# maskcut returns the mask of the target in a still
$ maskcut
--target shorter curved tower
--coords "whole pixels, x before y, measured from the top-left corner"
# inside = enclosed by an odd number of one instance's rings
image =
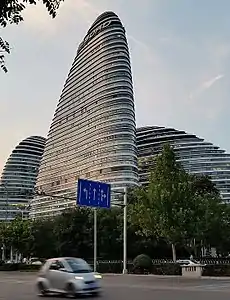
[[[147,184],[148,180],[149,172],[151,165],[150,161],[147,159],[155,156],[160,153],[164,144],[168,143],[174,148],[177,159],[177,161],[181,163],[185,170],[193,174],[209,176],[220,192],[224,202],[230,203],[230,154],[227,154],[226,151],[201,138],[197,137],[196,135],[187,133],[184,131],[169,128],[154,126],[149,126],[147,127],[137,128],[137,142],[139,165],[140,184]]]
[[[45,145],[46,140],[44,137],[36,136],[31,136],[21,141],[12,152],[6,163],[5,167],[4,167],[0,182],[0,221],[7,221],[13,220],[16,216],[20,214],[24,216],[28,214],[28,202],[32,197],[32,193],[35,187],[38,172]]]

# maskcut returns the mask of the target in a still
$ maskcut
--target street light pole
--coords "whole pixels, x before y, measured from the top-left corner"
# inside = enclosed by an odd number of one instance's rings
[[[123,269],[122,273],[125,274],[127,274],[128,273],[127,268],[127,204],[128,204],[127,200],[128,190],[127,186],[125,187],[123,192],[117,191],[111,191],[118,194],[122,194],[123,196],[123,204],[116,204],[119,206],[123,207]]]
[[[125,187],[124,190],[124,209],[124,216],[123,223],[124,221],[123,228],[123,274],[127,274],[127,187]]]

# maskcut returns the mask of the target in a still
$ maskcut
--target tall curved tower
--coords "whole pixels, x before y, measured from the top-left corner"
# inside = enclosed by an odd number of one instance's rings
[[[7,161],[3,170],[0,182],[0,220],[13,220],[17,215],[22,214],[25,216],[28,214],[28,202],[34,189],[42,155],[44,150],[45,144],[46,139],[42,137],[38,136],[31,136],[21,141],[12,152]]]
[[[148,177],[154,160],[147,159],[155,156],[160,153],[164,144],[169,143],[174,149],[177,159],[177,161],[181,163],[185,170],[193,174],[210,176],[210,178],[219,190],[224,202],[230,203],[230,154],[226,153],[226,151],[201,138],[200,138],[193,134],[190,134],[184,131],[175,129],[155,126],[149,126],[147,127],[137,128],[137,142],[139,165],[140,184],[148,184]]]
[[[31,206],[31,217],[55,215],[67,208],[76,205],[76,200],[66,199],[60,197],[76,199],[76,185],[79,177],[111,183],[112,189],[120,189],[128,185],[138,185],[138,178],[136,144],[135,135],[136,131],[132,79],[128,45],[124,27],[116,14],[112,12],[105,12],[97,18],[88,31],[83,41],[79,46],[77,53],[65,84],[50,128],[37,182],[37,188],[46,193],[45,197],[35,197]]]

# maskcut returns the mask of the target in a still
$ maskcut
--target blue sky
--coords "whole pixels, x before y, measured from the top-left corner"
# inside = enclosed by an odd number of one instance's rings
[[[0,151],[0,171],[4,165],[6,159],[18,142],[30,135],[41,135],[46,136],[65,80],[75,55],[77,47],[81,41],[89,27],[98,15],[106,10],[112,10],[118,14],[126,28],[131,54],[135,96],[137,125],[156,125],[171,126],[178,129],[182,129],[202,137],[230,151],[230,142],[228,138],[230,102],[228,100],[230,93],[230,20],[229,16],[230,6],[230,0],[66,0],[61,7],[55,20],[50,19],[43,6],[32,7],[25,11],[24,16],[25,22],[18,26],[13,25],[1,31],[1,35],[11,43],[13,53],[7,57],[8,74],[0,73],[0,125],[1,146]]]

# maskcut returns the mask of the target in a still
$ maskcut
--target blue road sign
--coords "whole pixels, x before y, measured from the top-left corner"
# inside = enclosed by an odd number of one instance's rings
[[[110,184],[94,181],[83,179],[78,179],[77,198],[77,204],[80,206],[96,207],[105,208],[110,208],[111,198],[111,188]]]

